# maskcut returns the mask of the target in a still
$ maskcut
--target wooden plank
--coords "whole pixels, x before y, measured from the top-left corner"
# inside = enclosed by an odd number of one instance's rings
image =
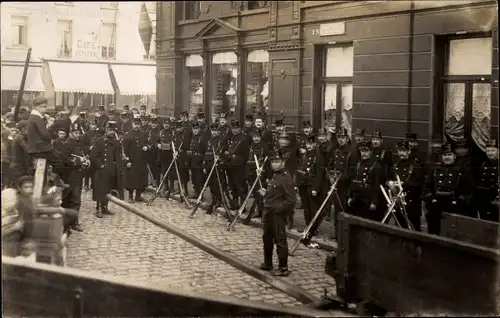
[[[36,166],[35,164],[36,170],[35,169],[34,187],[33,200],[37,203],[41,199],[42,195],[45,178],[46,164],[46,159],[38,158],[36,158]]]
[[[448,213],[443,213],[441,223],[441,235],[453,239],[492,248],[498,248],[499,244],[499,234],[500,223],[492,222],[460,215]]]

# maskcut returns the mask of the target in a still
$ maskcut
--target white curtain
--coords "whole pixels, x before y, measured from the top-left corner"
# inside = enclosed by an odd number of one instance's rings
[[[247,60],[251,63],[265,63],[269,62],[269,54],[267,51],[263,50],[255,50],[250,52],[249,52]]]
[[[220,52],[222,53],[217,53],[213,55],[212,59],[212,63],[215,64],[237,64],[237,55],[233,52]]]
[[[203,65],[203,59],[201,55],[190,55],[186,57],[185,66],[188,67],[202,67]]]

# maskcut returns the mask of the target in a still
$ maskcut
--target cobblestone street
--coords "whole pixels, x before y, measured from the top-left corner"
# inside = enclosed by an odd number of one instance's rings
[[[81,212],[81,220],[85,229],[84,233],[73,232],[69,239],[67,266],[84,270],[100,272],[104,274],[129,277],[134,280],[145,282],[149,282],[154,285],[213,294],[231,295],[235,297],[293,306],[301,305],[297,301],[252,277],[238,270],[128,211],[111,204],[110,208],[117,214],[100,219],[94,216],[94,205],[88,192],[83,195],[83,204]],[[154,206],[151,213],[159,213],[162,209]],[[178,207],[168,211],[172,214],[179,213]]]

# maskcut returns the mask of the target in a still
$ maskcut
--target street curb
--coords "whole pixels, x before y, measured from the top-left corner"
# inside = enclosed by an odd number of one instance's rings
[[[324,250],[330,252],[336,252],[338,248],[337,242],[326,242],[323,240],[319,240],[314,237],[310,242],[317,244],[321,250]],[[296,240],[300,239],[300,233],[295,231],[291,231],[287,230],[287,236],[292,239]],[[263,224],[259,221],[251,220],[248,226],[251,226],[255,228],[263,228]],[[199,207],[200,209],[207,210],[208,208],[208,203],[202,202]],[[180,195],[171,195],[170,198],[174,199],[179,202],[181,202]],[[148,192],[154,192],[157,190],[153,187],[149,187],[145,189]],[[224,215],[225,212],[224,208],[221,207],[216,210]],[[196,202],[196,199],[188,199],[193,206]],[[159,199],[164,199],[163,197]]]

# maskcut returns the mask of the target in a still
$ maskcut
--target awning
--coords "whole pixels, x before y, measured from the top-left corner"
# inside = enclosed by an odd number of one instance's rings
[[[89,63],[61,62],[48,62],[49,67],[55,92],[72,92],[98,94],[115,94],[110,78],[107,64]]]
[[[18,91],[20,87],[24,68],[23,66],[3,65],[1,67],[1,90],[10,91]],[[33,92],[42,92],[45,90],[44,85],[41,79],[42,68],[33,66],[28,68],[27,76],[25,83],[24,91]]]
[[[111,65],[112,70],[121,95],[156,95],[156,65]]]

